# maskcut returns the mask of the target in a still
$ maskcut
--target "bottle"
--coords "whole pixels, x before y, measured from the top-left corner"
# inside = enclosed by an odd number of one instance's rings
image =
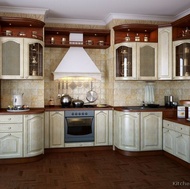
[[[54,106],[54,100],[51,96],[50,98],[49,102],[49,106]]]

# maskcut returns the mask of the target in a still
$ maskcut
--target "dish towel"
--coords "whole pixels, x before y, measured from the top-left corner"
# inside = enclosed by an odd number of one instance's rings
[[[147,83],[147,85],[145,87],[145,91],[144,100],[145,104],[153,104],[155,100],[154,93],[154,84],[152,83]]]

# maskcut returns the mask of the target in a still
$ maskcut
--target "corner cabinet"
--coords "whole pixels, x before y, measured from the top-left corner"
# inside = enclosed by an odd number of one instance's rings
[[[114,26],[115,36],[114,56],[115,58],[115,80],[157,80],[157,53],[158,31],[158,25],[134,24],[128,24],[126,25]]]
[[[20,38],[6,37],[1,37],[0,40],[0,45],[1,62],[0,66],[1,68],[0,78],[3,79],[43,79],[43,57],[44,45],[42,41],[37,39]]]
[[[125,112],[115,111],[114,114],[114,145],[118,148],[122,150],[131,151],[149,151],[162,150],[162,112]]]
[[[24,157],[30,157],[42,154],[44,153],[44,114],[32,114],[28,115],[24,115],[24,153]]]
[[[114,145],[118,148],[122,150],[133,151],[139,151],[140,149],[140,140],[139,136],[140,130],[140,113],[134,112],[126,112],[114,111]]]

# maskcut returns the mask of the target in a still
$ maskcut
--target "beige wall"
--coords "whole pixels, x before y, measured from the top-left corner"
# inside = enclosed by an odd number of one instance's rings
[[[102,80],[93,83],[93,88],[98,94],[98,100],[94,103],[106,103],[112,105],[141,105],[144,98],[144,88],[147,82],[141,81],[114,81],[114,47],[114,32],[112,28],[113,26],[128,23],[148,23],[157,24],[163,22],[143,21],[119,20],[114,20],[108,24],[107,28],[111,29],[111,47],[105,50],[95,49],[86,49],[87,52],[92,59],[100,70],[102,75]],[[54,81],[52,73],[53,72],[68,49],[62,48],[48,48],[50,47],[44,49],[44,65],[45,77],[44,81],[42,80],[32,81],[34,80],[23,80],[25,81],[17,80],[1,80],[1,107],[5,108],[11,103],[12,95],[15,94],[20,94],[24,93],[23,102],[31,107],[43,107],[48,104],[50,97],[54,98],[55,104],[59,105],[61,100],[57,98],[58,92],[58,81]],[[164,95],[173,95],[175,100],[177,101],[181,99],[190,99],[190,86],[189,88],[190,81],[157,81],[154,83],[155,91],[155,103],[164,104]],[[86,102],[86,94],[90,89],[90,81],[73,80],[68,82],[68,90],[65,89],[63,92],[68,94],[74,98],[78,97]],[[107,27],[98,26],[66,25],[49,24],[48,26],[62,27],[85,28],[97,28],[101,29]]]

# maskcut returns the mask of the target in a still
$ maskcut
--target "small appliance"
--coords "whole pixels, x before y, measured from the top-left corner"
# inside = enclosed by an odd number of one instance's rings
[[[15,107],[24,105],[23,104],[23,94],[21,95],[13,95],[13,106]]]

